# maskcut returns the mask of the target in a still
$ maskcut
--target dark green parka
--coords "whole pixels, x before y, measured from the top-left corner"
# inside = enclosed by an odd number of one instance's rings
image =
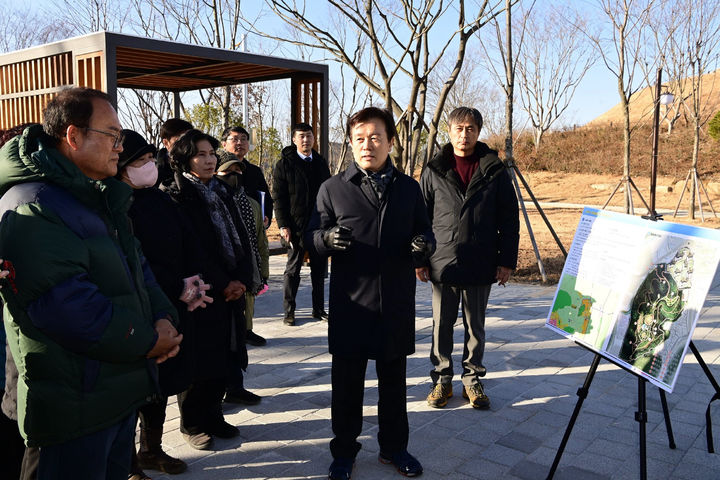
[[[176,318],[176,310],[158,286],[131,231],[126,213],[131,201],[131,188],[113,177],[98,182],[89,178],[53,147],[54,143],[37,124],[6,144],[0,151],[0,253],[12,275],[3,282],[0,292],[5,302],[4,321],[10,349],[19,371],[17,390],[19,427],[29,446],[43,446],[61,443],[102,429],[121,421],[157,394],[157,371],[154,361],[145,358],[158,339],[152,324],[158,319],[167,316]]]

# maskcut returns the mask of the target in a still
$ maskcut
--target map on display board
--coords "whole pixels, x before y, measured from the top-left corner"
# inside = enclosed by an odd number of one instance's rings
[[[720,260],[720,231],[663,221],[657,221],[585,207],[579,223],[558,286],[546,326],[641,376],[660,388],[672,392],[696,323]]]

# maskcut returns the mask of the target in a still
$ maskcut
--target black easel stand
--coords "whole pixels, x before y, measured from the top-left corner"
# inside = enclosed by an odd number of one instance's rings
[[[712,433],[711,412],[711,405],[713,401],[720,399],[720,387],[710,371],[707,365],[701,356],[698,350],[692,341],[689,344],[690,348],[708,379],[715,390],[715,392],[708,404],[706,411],[706,436],[708,452],[711,453],[715,453]]]
[[[706,420],[706,440],[709,453],[715,453],[712,432],[711,405],[713,401],[720,400],[720,386],[715,379],[694,343],[690,341],[689,346],[706,376],[715,390],[715,393],[710,400],[705,414]],[[672,434],[664,390],[660,389],[661,399],[665,416],[665,421],[668,428],[669,438],[671,439],[670,448],[674,449],[675,445],[672,439]],[[651,206],[648,215],[641,217],[653,221],[662,220],[662,216],[658,214],[654,209],[655,202],[654,191],[651,191]],[[700,208],[702,215],[702,206]],[[677,207],[675,213],[677,215]],[[713,213],[715,214],[714,208]]]
[[[599,354],[596,353],[583,385],[577,392],[578,400],[548,475],[546,480],[549,480],[553,478],[585,398],[587,397],[589,388],[601,358]],[[647,417],[645,387],[647,381],[641,377],[638,377],[638,410],[635,414],[635,420],[639,422],[640,460],[640,479],[646,480],[647,476],[646,463],[646,429]],[[674,449],[675,445],[665,393],[662,389],[659,389],[670,449]]]

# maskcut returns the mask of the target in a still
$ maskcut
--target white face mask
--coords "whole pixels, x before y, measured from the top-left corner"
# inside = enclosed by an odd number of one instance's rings
[[[146,188],[154,186],[158,177],[158,171],[155,162],[150,161],[139,167],[127,166],[123,175],[128,181],[130,185],[136,188]]]

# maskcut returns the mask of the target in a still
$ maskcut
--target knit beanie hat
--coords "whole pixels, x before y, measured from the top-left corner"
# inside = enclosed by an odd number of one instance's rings
[[[124,135],[123,146],[123,150],[119,155],[118,166],[117,164],[118,174],[128,164],[149,152],[151,152],[154,157],[157,153],[157,150],[155,146],[149,143],[138,133],[132,130],[126,129],[121,131]]]
[[[218,171],[224,171],[232,165],[236,163],[240,165],[242,171],[245,167],[244,163],[234,154],[225,150],[219,150],[215,153],[218,159],[218,165],[216,169]]]

